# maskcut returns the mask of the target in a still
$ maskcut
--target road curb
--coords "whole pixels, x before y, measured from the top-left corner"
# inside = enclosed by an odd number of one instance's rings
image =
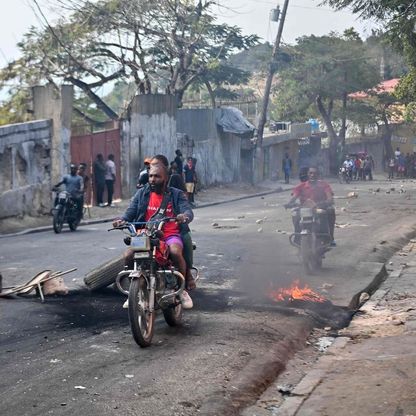
[[[328,348],[326,353],[319,358],[312,370],[307,373],[293,390],[290,396],[286,398],[282,404],[277,410],[279,416],[296,416],[300,408],[321,382],[326,376],[333,362],[337,360],[337,356],[348,344],[351,340],[350,337],[341,337],[335,339],[332,345]],[[390,289],[380,289],[381,284],[386,281],[398,279],[402,270],[401,269],[388,273],[384,263],[376,262],[362,262],[358,264],[357,273],[367,273],[372,272],[374,277],[368,286],[354,295],[349,305],[351,307],[357,311],[364,311],[377,305]],[[386,249],[386,253],[391,249],[395,249],[394,253],[383,260],[386,262],[396,253],[408,244],[416,235],[415,225],[411,225],[411,230],[400,235],[393,239]],[[363,292],[370,294],[371,298],[360,305],[358,300]],[[351,321],[355,320],[353,316]],[[275,414],[270,412],[267,414]]]
[[[212,393],[202,404],[199,410],[199,414],[205,416],[226,416],[237,415],[258,396],[259,392],[263,392],[284,369],[287,362],[296,352],[303,347],[310,332],[316,323],[312,317],[301,323],[295,332],[286,337],[273,348],[273,351],[252,360],[228,382],[230,387],[225,393],[224,390],[218,390]]]
[[[212,202],[199,205],[193,209],[198,209],[230,203],[252,198],[265,196],[270,195],[276,193],[280,193],[289,191],[293,188],[284,189],[280,187],[276,189],[254,194],[241,196],[227,200],[221,201]],[[45,226],[33,228],[10,234],[0,234],[0,238],[14,237],[40,232],[44,232],[53,230],[52,225],[48,226]],[[110,222],[114,220],[114,216],[110,218],[102,218],[94,220],[90,220],[82,221],[78,226],[85,226]]]

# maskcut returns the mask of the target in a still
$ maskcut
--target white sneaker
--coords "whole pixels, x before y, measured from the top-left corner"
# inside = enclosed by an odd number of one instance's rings
[[[193,302],[190,296],[186,290],[183,290],[181,294],[180,293],[179,298],[182,304],[182,307],[185,309],[192,309],[193,307]]]
[[[127,299],[124,303],[122,307],[124,309],[128,309],[129,302],[128,301],[128,297]]]

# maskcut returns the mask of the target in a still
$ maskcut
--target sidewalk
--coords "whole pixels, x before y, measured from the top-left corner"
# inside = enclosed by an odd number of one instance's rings
[[[409,244],[392,258],[388,265],[389,276],[370,300],[365,303],[352,321],[349,327],[342,330],[326,354],[321,357],[314,367],[290,393],[280,407],[256,405],[250,412],[244,414],[256,415],[303,416],[320,415],[329,416],[364,415],[407,416],[416,415],[416,390],[415,386],[416,372],[416,240],[411,240]],[[271,390],[276,397],[276,384],[269,388],[267,396],[271,397]]]
[[[199,191],[195,197],[196,203],[196,208],[201,208],[220,204],[235,201],[242,199],[269,194],[275,192],[279,192],[291,189],[294,185],[287,185],[279,181],[268,181],[256,186],[238,183],[213,186]],[[48,215],[40,217],[10,218],[0,222],[0,238],[6,236],[19,235],[34,232],[52,230],[52,217]],[[100,207],[94,206],[86,208],[83,221],[80,226],[104,222],[110,222],[116,217],[122,215],[128,207],[130,200],[114,200],[114,207]]]

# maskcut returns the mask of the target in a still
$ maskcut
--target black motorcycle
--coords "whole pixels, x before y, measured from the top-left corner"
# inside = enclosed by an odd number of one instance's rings
[[[300,250],[300,255],[306,273],[316,273],[322,266],[322,262],[325,253],[331,249],[331,240],[330,228],[328,220],[327,211],[316,207],[302,207],[296,206],[292,211],[292,216],[299,220],[300,232],[290,235],[289,240],[291,244]]]
[[[66,191],[59,191],[55,189],[52,191],[57,193],[54,199],[54,208],[52,209],[53,221],[53,228],[55,233],[60,233],[62,230],[64,224],[67,223],[71,231],[75,231],[80,223],[81,219],[80,211],[78,206],[78,202],[73,199],[70,194]]]

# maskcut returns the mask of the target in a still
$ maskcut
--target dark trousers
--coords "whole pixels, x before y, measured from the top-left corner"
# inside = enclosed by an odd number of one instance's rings
[[[287,184],[289,183],[290,175],[290,170],[286,169],[284,171],[285,179],[285,183]]]
[[[103,199],[103,195],[105,188],[105,182],[100,182],[102,183],[96,183],[96,201],[97,205],[101,204],[104,202]]]
[[[106,184],[108,197],[108,205],[111,205],[112,203],[113,196],[114,192],[114,180],[106,180]]]

